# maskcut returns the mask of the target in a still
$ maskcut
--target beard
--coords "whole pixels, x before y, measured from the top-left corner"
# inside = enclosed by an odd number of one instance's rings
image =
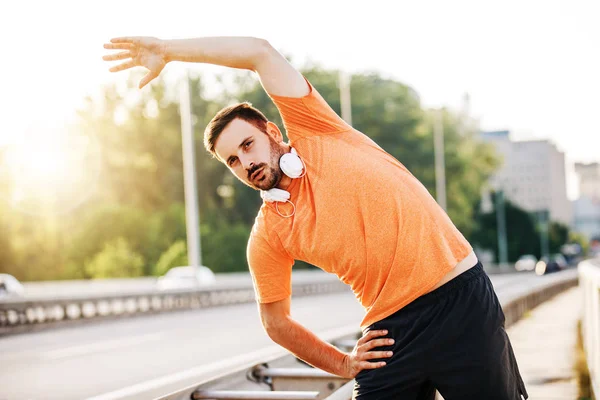
[[[270,149],[270,153],[269,162],[256,165],[248,171],[248,184],[255,189],[260,190],[268,190],[274,188],[279,184],[283,176],[283,173],[279,166],[279,161],[282,155],[285,154],[285,150],[280,146],[273,139],[269,137]],[[252,174],[262,168],[263,177],[259,180],[252,180]]]

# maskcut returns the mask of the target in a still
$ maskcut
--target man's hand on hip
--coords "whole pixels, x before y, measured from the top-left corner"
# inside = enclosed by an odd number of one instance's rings
[[[389,338],[380,338],[388,333],[386,330],[374,330],[369,332],[358,340],[352,352],[345,357],[344,362],[343,373],[342,377],[352,379],[361,371],[365,369],[375,369],[380,368],[386,365],[385,361],[373,362],[369,360],[388,358],[392,356],[394,352],[388,351],[372,351],[373,349],[394,344],[394,340]]]

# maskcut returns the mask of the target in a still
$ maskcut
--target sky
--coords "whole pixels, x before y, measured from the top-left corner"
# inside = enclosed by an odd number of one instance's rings
[[[375,71],[409,85],[418,92],[424,107],[461,107],[465,92],[470,96],[470,116],[479,120],[483,130],[509,129],[514,140],[549,139],[566,154],[569,198],[576,198],[577,190],[572,170],[572,162],[600,162],[600,23],[600,0],[511,0],[327,1],[192,1],[172,0],[165,2],[132,0],[74,1],[13,1],[0,15],[0,33],[3,38],[0,68],[2,72],[0,146],[37,134],[50,138],[71,120],[86,95],[98,94],[104,84],[125,80],[129,72],[109,73],[108,68],[113,64],[100,59],[109,52],[102,47],[112,36],[153,36],[165,39],[220,35],[260,36],[292,59],[292,64],[300,67],[307,59],[330,68],[341,68],[349,72]],[[222,70],[213,66],[174,63],[167,66],[166,73],[177,74],[186,69],[211,73]]]

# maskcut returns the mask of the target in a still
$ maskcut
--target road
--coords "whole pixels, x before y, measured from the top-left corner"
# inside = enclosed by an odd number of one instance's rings
[[[232,306],[160,314],[5,337],[0,339],[0,400],[23,399],[63,400],[92,398],[96,400],[133,399],[148,399],[194,383],[202,379],[216,374],[244,360],[250,360],[263,352],[280,350],[265,334],[260,324],[256,304],[243,304]],[[302,324],[320,334],[337,327],[351,325],[358,327],[364,312],[351,292],[296,298],[292,303],[292,316]],[[541,277],[528,273],[491,276],[501,302],[554,278],[552,275]]]

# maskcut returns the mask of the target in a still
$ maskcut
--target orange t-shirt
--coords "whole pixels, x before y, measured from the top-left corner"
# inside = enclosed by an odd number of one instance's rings
[[[277,213],[274,203],[263,203],[257,216],[248,243],[247,256],[258,302],[265,303],[278,301],[291,296],[291,274],[294,260],[303,260],[337,276],[350,287],[367,312],[360,326],[365,327],[390,315],[430,290],[473,249],[422,184],[398,161],[365,135],[345,123],[329,106],[310,84],[310,93],[301,99],[270,95],[281,113],[290,143],[307,166],[305,176],[293,180],[288,189],[296,209],[292,218],[284,218]],[[290,203],[278,203],[281,214],[291,213]]]

